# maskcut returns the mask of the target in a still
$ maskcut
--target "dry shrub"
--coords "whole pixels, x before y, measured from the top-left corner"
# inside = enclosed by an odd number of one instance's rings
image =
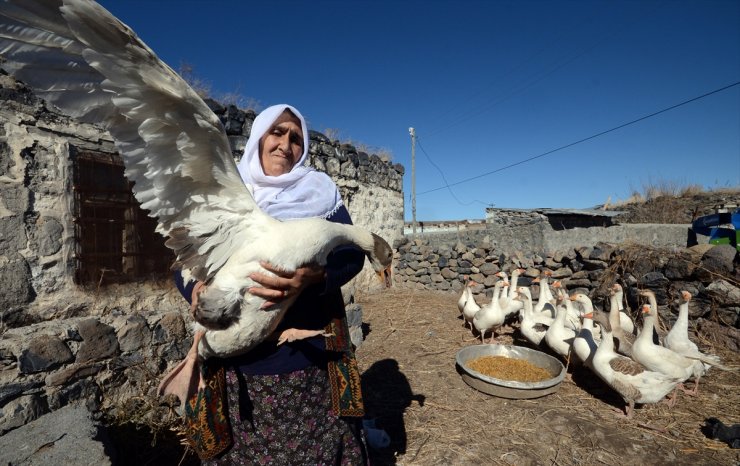
[[[211,83],[197,76],[194,71],[194,66],[187,62],[181,62],[177,72],[194,91],[202,98],[206,98],[210,96],[212,91]]]
[[[104,392],[103,409],[103,421],[116,449],[116,464],[127,465],[153,464],[187,466],[200,464],[194,452],[186,445],[183,418],[175,411],[180,402],[175,396],[161,397],[153,394],[153,388],[158,384],[160,376],[155,374],[143,363],[130,368],[127,378],[131,384],[141,388],[140,393],[134,396],[126,395],[113,396],[109,391]]]
[[[728,189],[717,191],[703,191],[698,185],[683,185],[677,195],[671,195],[665,194],[672,191],[667,188],[661,189],[653,187],[644,195],[635,191],[629,201],[622,201],[610,204],[606,209],[617,210],[624,212],[617,217],[617,222],[622,224],[641,223],[689,224],[698,217],[715,213],[719,205],[731,206],[740,204],[740,189]]]

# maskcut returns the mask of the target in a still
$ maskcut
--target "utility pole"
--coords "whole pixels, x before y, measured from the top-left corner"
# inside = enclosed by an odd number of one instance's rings
[[[412,230],[413,238],[416,239],[416,195],[415,190],[416,186],[415,175],[415,130],[413,127],[409,127],[409,132],[411,136],[411,172],[412,206]]]

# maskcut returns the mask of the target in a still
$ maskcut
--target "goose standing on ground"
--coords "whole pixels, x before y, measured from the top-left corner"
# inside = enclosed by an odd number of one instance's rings
[[[592,363],[592,369],[601,379],[621,396],[627,404],[625,408],[626,417],[631,418],[636,403],[656,403],[664,399],[667,394],[674,390],[681,381],[680,378],[672,377],[659,372],[649,370],[634,360],[617,354],[614,351],[612,334],[608,331],[602,328],[603,336],[602,342],[595,351]],[[671,399],[671,407],[675,402],[676,398]]]
[[[592,368],[594,355],[599,345],[594,338],[594,333],[602,334],[601,330],[596,328],[592,320],[593,316],[593,311],[582,314],[583,323],[582,321],[581,327],[573,341],[572,346],[573,350],[584,365]]]
[[[654,324],[652,339],[655,344],[661,344],[661,336],[665,336],[665,332],[662,326],[662,323],[660,319],[658,319],[658,310],[659,310],[656,297],[653,291],[648,289],[644,289],[639,291],[639,295],[647,299],[650,306],[652,310],[654,310],[656,318],[655,319],[655,326]],[[637,335],[642,330],[637,329]]]
[[[530,290],[526,287],[519,287],[517,294],[516,299],[523,302],[523,307],[519,314],[520,320],[520,331],[526,339],[535,345],[539,345],[544,338],[549,326],[552,325],[553,319],[543,313],[538,313],[534,312],[532,302]]]
[[[681,293],[678,318],[664,340],[665,347],[686,357],[699,359],[694,364],[694,370],[695,384],[692,393],[697,393],[700,379],[712,365],[724,368],[719,357],[715,355],[702,353],[698,348],[696,344],[689,339],[688,334],[688,326],[689,304],[692,297],[690,293],[684,290]]]
[[[539,287],[538,300],[533,309],[535,314],[542,313],[546,313],[550,315],[550,317],[554,318],[556,314],[555,306],[556,302],[553,296],[548,283],[548,277],[552,273],[546,272],[544,277],[538,277],[533,280],[533,283],[538,283]]]
[[[519,268],[512,271],[510,282],[507,278],[506,273],[502,271],[496,274],[498,276],[504,281],[504,290],[499,299],[501,308],[506,316],[513,314],[520,310],[523,306],[523,302],[513,299],[515,298],[518,285],[519,277],[524,270]]]
[[[472,283],[466,286],[467,298],[464,304],[462,311],[462,315],[465,322],[466,329],[469,325],[471,332],[473,329],[473,319],[476,313],[480,310],[480,306],[478,305],[472,292],[471,286],[474,286],[474,282],[470,282]]]
[[[465,304],[470,295],[469,290],[469,283],[467,280],[463,287],[461,294],[457,302],[457,306],[460,313],[462,314]]]
[[[582,308],[581,317],[582,319],[583,314],[591,314],[590,318],[586,319],[586,322],[595,339],[600,342],[601,336],[601,328],[606,326],[608,322],[608,317],[600,310],[595,309],[592,301],[585,293],[577,293],[569,297],[570,301],[579,303]],[[583,324],[582,322],[579,328],[582,328]],[[595,325],[597,323],[600,325]]]
[[[616,345],[616,351],[619,353],[628,357],[632,357],[632,347],[636,338],[634,334],[625,330],[622,326],[621,316],[624,314],[619,310],[618,301],[619,301],[618,294],[622,287],[617,284],[610,289],[610,301],[609,322],[612,332],[613,337],[617,340]]]
[[[544,289],[545,295],[547,302],[554,304],[555,298],[549,286],[549,280],[553,273],[549,270],[545,270],[543,274],[541,274],[545,277],[540,277],[540,281]]]
[[[473,319],[473,326],[480,332],[481,342],[485,344],[485,334],[491,330],[491,339],[489,343],[495,339],[495,329],[499,327],[504,323],[506,315],[500,305],[499,296],[502,292],[504,281],[500,280],[494,284],[494,292],[493,297],[490,303],[483,306],[480,309],[475,315]]]
[[[171,391],[183,400],[188,394],[183,387],[194,387],[189,377],[200,372],[194,368],[198,358],[225,357],[245,353],[272,333],[297,296],[288,296],[263,311],[264,299],[246,292],[254,283],[248,276],[253,273],[273,274],[260,264],[265,261],[288,272],[306,264],[324,265],[331,250],[342,244],[356,244],[367,254],[374,269],[380,273],[389,270],[393,250],[379,237],[359,227],[332,223],[319,218],[279,222],[260,210],[237,170],[222,123],[190,86],[138,39],[132,31],[95,2],[81,1],[67,2],[5,2],[0,13],[0,53],[4,69],[33,88],[38,95],[82,121],[100,124],[110,132],[120,153],[136,199],[158,220],[157,231],[168,239],[166,244],[176,252],[175,267],[188,270],[195,279],[206,283],[193,314],[197,320],[195,344],[185,365],[178,368],[177,378],[167,378]]]
[[[611,287],[615,292],[615,300],[619,314],[620,324],[622,329],[627,333],[636,334],[636,327],[632,318],[630,317],[625,309],[624,302],[624,295],[623,288],[620,284],[616,283]]]
[[[654,343],[652,338],[654,323],[656,319],[656,311],[648,304],[644,304],[642,310],[644,317],[644,322],[642,330],[635,340],[632,349],[632,358],[647,368],[652,371],[660,372],[672,378],[679,379],[681,383],[677,386],[685,391],[683,387],[682,383],[692,376],[695,370],[695,363],[701,364],[700,361],[689,359],[669,349]]]
[[[562,306],[557,306],[557,315],[552,324],[547,331],[545,336],[545,340],[548,346],[554,351],[568,360],[571,349],[572,343],[577,333],[572,329],[565,326],[567,310]]]
[[[560,281],[552,283],[556,293],[556,314],[558,307],[564,307],[566,314],[564,325],[573,330],[579,330],[581,323],[581,312],[573,306],[572,302],[566,292],[564,287]]]
[[[688,330],[689,304],[692,298],[691,293],[684,290],[680,292],[681,297],[679,307],[678,318],[666,336],[665,341],[665,347],[685,356],[700,357],[707,358],[719,364],[721,361],[719,357],[715,355],[704,354],[699,350],[697,345],[689,339]]]

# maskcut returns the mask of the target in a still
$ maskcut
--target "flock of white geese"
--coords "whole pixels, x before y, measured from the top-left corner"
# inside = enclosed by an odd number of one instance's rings
[[[660,345],[653,336],[657,318],[657,303],[653,291],[643,290],[639,294],[648,300],[641,308],[644,317],[642,329],[636,326],[623,306],[623,288],[617,283],[610,290],[610,304],[608,313],[594,308],[593,301],[584,293],[575,293],[569,296],[559,281],[549,285],[549,273],[534,280],[540,284],[536,303],[528,287],[518,285],[518,279],[523,270],[518,268],[512,272],[510,281],[505,272],[498,272],[492,300],[481,307],[476,302],[471,288],[475,282],[466,283],[457,305],[467,326],[478,331],[482,344],[489,332],[493,341],[497,329],[502,326],[508,317],[518,314],[520,334],[535,346],[545,345],[571,363],[584,365],[595,373],[625,400],[625,415],[631,418],[635,404],[657,403],[665,399],[671,407],[675,405],[678,389],[693,395],[698,394],[699,380],[712,365],[724,370],[732,370],[722,365],[718,356],[704,353],[688,337],[689,303],[692,297],[686,290],[681,292],[678,318]],[[691,378],[694,383],[692,390],[687,390],[682,384]]]

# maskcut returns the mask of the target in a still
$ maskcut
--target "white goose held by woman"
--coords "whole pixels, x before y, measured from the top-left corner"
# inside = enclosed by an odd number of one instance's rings
[[[340,244],[355,244],[366,253],[375,271],[384,275],[391,266],[392,250],[383,239],[359,227],[316,219],[277,221],[261,211],[238,173],[226,133],[218,118],[181,77],[159,59],[135,34],[100,5],[88,0],[5,0],[0,7],[0,66],[32,88],[35,93],[80,120],[102,125],[112,136],[124,162],[126,177],[133,182],[134,196],[158,223],[156,230],[168,239],[166,244],[176,252],[176,267],[189,271],[193,277],[207,285],[194,312],[197,330],[194,347],[173,378],[167,379],[163,389],[185,399],[199,358],[231,356],[247,352],[271,334],[297,296],[291,296],[266,310],[259,309],[266,300],[245,292],[254,282],[247,277],[254,272],[272,275],[259,264],[261,260],[288,271],[307,264],[325,265],[329,252]]]

